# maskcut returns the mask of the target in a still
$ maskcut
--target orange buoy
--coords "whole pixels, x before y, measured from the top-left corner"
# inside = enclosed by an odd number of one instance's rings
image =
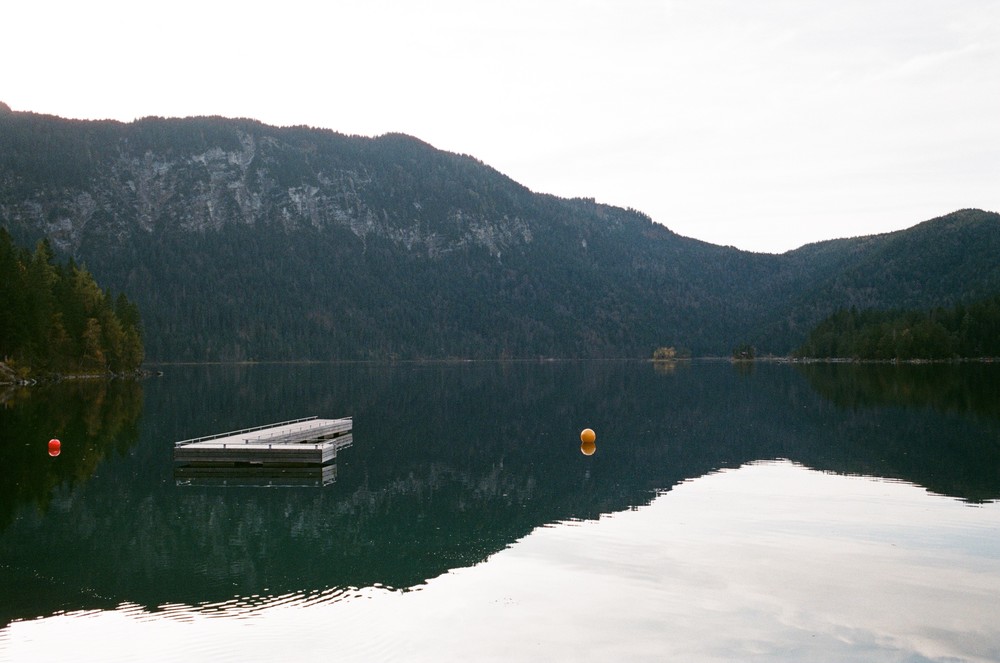
[[[55,457],[59,455],[61,451],[61,443],[59,439],[52,438],[48,443],[48,454],[53,457]]]
[[[591,428],[587,428],[581,431],[580,437],[581,441],[585,444],[594,444],[596,440],[596,434]]]

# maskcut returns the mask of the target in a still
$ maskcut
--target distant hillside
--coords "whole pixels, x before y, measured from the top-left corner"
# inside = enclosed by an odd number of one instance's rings
[[[979,210],[961,210],[902,231],[861,238],[829,241],[805,246],[785,255],[803,265],[812,264],[811,278],[803,282],[800,293],[790,302],[790,312],[782,322],[776,324],[773,333],[783,337],[791,337],[810,328],[837,308],[878,309],[911,309],[922,310],[971,302],[1000,294],[1000,215]]]
[[[251,120],[146,118],[132,123],[77,121],[0,109],[0,221],[22,245],[46,236],[58,252],[86,265],[100,282],[137,302],[144,318],[147,357],[157,360],[611,357],[649,357],[655,347],[671,345],[700,354],[727,355],[738,343],[753,342],[760,352],[786,353],[801,343],[810,327],[837,308],[865,297],[878,302],[908,296],[907,306],[942,306],[985,291],[1000,292],[1000,276],[986,249],[1000,234],[997,214],[967,210],[901,233],[813,245],[780,256],[745,252],[681,237],[636,211],[534,193],[472,157],[443,152],[408,136],[354,137],[319,129],[270,127]],[[971,287],[964,274],[977,275]],[[924,276],[933,287],[918,286]]]

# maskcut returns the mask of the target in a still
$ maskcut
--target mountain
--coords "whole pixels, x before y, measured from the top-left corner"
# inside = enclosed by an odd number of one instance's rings
[[[0,224],[25,246],[45,236],[57,252],[81,263],[109,290],[124,292],[143,312],[147,357],[160,361],[426,358],[649,357],[656,346],[677,346],[698,354],[728,354],[738,343],[753,342],[761,352],[786,353],[803,340],[810,327],[840,305],[864,302],[922,306],[948,305],[982,292],[1000,292],[1000,276],[990,254],[1000,230],[999,215],[970,209],[898,233],[810,245],[782,255],[756,254],[681,237],[638,211],[535,193],[470,156],[448,153],[399,133],[368,138],[303,127],[271,127],[252,120],[211,117],[179,119],[147,118],[130,123],[70,120],[10,110],[0,104]]]
[[[1000,214],[969,209],[921,223],[909,229],[875,236],[830,241],[807,245],[785,255],[801,265],[812,265],[808,280],[804,281],[784,314],[786,319],[774,323],[771,333],[786,339],[809,332],[810,328],[836,308],[879,309],[926,309],[979,301],[1000,294]]]

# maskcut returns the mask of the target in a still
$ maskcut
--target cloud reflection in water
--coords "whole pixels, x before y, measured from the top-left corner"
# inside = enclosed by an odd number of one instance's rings
[[[480,565],[454,570],[429,581],[417,592],[375,587],[245,599],[195,607],[164,606],[158,614],[130,608],[13,623],[2,635],[0,650],[18,659],[127,660],[141,642],[153,660],[179,660],[211,654],[219,660],[256,660],[293,653],[297,660],[403,659],[408,660],[751,660],[998,659],[1000,630],[994,616],[1000,588],[1000,503],[972,507],[908,484],[820,473],[786,462],[752,464],[686,482],[659,496],[648,506],[587,521],[543,526]]]

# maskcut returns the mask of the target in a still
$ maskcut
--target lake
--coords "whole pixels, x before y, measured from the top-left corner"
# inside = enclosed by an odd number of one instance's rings
[[[8,393],[0,414],[0,659],[15,661],[116,661],[625,660],[998,661],[1000,649],[1000,364],[920,365],[781,364],[696,361],[657,365],[646,362],[580,362],[174,366],[145,381],[72,381]],[[175,469],[171,453],[177,440],[313,415],[354,418],[353,445],[340,450],[333,467],[296,477],[234,471],[193,477]],[[581,454],[580,430],[596,430],[596,452]],[[48,455],[48,439],[61,439],[59,456]]]

